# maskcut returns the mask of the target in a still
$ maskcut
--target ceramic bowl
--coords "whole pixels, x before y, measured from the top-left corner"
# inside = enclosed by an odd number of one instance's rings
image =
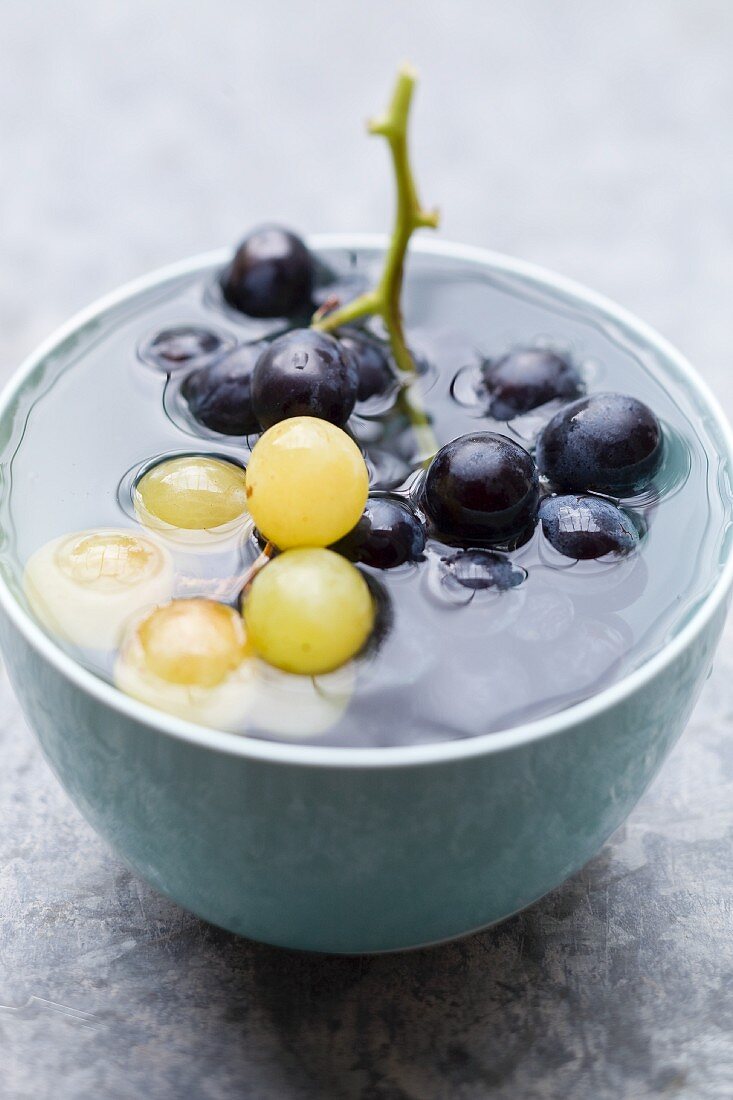
[[[341,748],[261,741],[201,728],[156,711],[125,696],[74,661],[42,631],[22,605],[3,567],[0,577],[0,640],[12,683],[46,757],[70,797],[99,834],[151,885],[208,921],[251,938],[292,948],[351,953],[397,950],[447,940],[497,922],[541,897],[583,866],[632,810],[684,727],[709,670],[726,614],[733,572],[729,539],[717,574],[695,612],[652,659],[590,699],[544,719],[505,731],[452,742],[377,749]],[[693,369],[664,340],[618,307],[567,281],[526,264],[475,249],[419,241],[416,250],[452,258],[561,296],[575,309],[595,309],[651,353],[674,387],[682,387],[712,429],[724,469],[733,463],[733,439],[721,410]],[[0,399],[0,446],[6,445],[23,390],[85,329],[122,302],[180,276],[223,263],[225,254],[213,254],[181,264],[129,285],[72,320],[18,370]],[[315,248],[380,246],[376,239],[320,237],[310,242]]]

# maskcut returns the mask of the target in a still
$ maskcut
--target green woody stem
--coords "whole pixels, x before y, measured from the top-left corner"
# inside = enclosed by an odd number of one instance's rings
[[[383,271],[377,287],[344,306],[313,322],[313,327],[321,331],[331,331],[366,315],[380,315],[387,327],[394,359],[399,369],[405,372],[415,371],[415,365],[404,339],[400,303],[405,255],[413,230],[423,227],[438,227],[438,212],[424,210],[419,203],[409,161],[407,134],[409,113],[416,77],[412,69],[406,66],[399,71],[392,99],[387,114],[369,123],[369,132],[386,137],[392,157],[396,183],[397,201],[395,224]]]
[[[389,145],[396,182],[396,213],[393,231],[382,274],[376,287],[343,306],[323,316],[316,314],[312,322],[314,328],[327,333],[367,315],[380,315],[386,327],[395,364],[403,374],[415,373],[415,364],[404,337],[401,308],[401,297],[405,256],[412,233],[420,227],[437,228],[439,219],[437,211],[427,211],[420,205],[410,165],[407,138],[409,113],[417,74],[409,66],[403,66],[399,71],[391,102],[385,115],[369,123],[369,132],[385,137]],[[433,455],[437,448],[427,414],[414,404],[404,388],[400,400],[417,434],[421,453]]]

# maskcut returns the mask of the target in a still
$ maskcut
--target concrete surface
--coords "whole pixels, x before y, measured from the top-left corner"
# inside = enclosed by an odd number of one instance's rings
[[[408,55],[423,71],[415,131],[421,191],[444,210],[443,236],[490,246],[540,262],[604,291],[653,323],[686,352],[733,412],[733,65],[733,7],[724,0],[469,2],[211,2],[206,4],[5,0],[0,9],[0,363],[3,378],[47,331],[84,303],[148,268],[237,238],[253,221],[278,217],[303,230],[382,229],[390,212],[383,149],[362,136],[361,120],[384,102],[395,62]],[[732,626],[688,733],[627,825],[577,879],[501,927],[456,945],[399,957],[345,960],[295,956],[238,940],[193,919],[131,877],[82,822],[44,765],[5,682],[0,697],[0,1093],[10,1099],[128,1098],[445,1100],[663,1097],[726,1100],[733,1094],[733,859]]]

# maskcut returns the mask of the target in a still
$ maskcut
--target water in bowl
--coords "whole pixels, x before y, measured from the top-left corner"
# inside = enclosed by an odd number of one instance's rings
[[[368,570],[380,605],[378,636],[336,685],[308,682],[307,699],[295,679],[273,675],[264,706],[244,708],[224,725],[247,735],[349,746],[400,745],[468,737],[509,728],[571,706],[606,687],[646,661],[683,625],[717,579],[729,518],[728,470],[721,461],[715,424],[683,379],[631,330],[563,291],[473,262],[418,251],[410,258],[404,303],[409,342],[423,371],[413,391],[430,416],[439,444],[481,428],[501,432],[531,450],[540,427],[556,409],[551,404],[506,423],[489,419],[480,383],[480,364],[518,346],[550,346],[573,358],[588,391],[614,390],[631,394],[650,405],[665,427],[665,459],[652,487],[624,504],[634,510],[645,532],[639,551],[623,559],[574,562],[553,551],[538,526],[527,542],[509,554],[515,582],[503,592],[483,584],[481,558],[454,566],[456,548],[429,537],[423,560],[388,570]],[[139,354],[163,328],[198,324],[216,333],[227,347],[267,339],[287,327],[287,322],[252,320],[226,307],[218,293],[215,268],[209,267],[137,291],[81,328],[42,362],[18,397],[3,446],[2,569],[21,601],[23,565],[40,546],[67,532],[106,527],[140,529],[131,500],[139,473],[161,458],[184,454],[215,454],[245,466],[256,436],[237,438],[203,429],[190,415],[179,391],[184,372],[161,373]],[[348,426],[364,450],[374,491],[390,492],[419,504],[421,459],[412,429],[386,398],[362,404]],[[178,596],[205,595],[235,603],[244,571],[260,552],[256,534],[245,526],[208,542],[168,541]],[[380,263],[374,250],[328,249],[319,257],[339,278],[372,280]],[[115,650],[74,646],[57,639],[83,665],[110,681]]]

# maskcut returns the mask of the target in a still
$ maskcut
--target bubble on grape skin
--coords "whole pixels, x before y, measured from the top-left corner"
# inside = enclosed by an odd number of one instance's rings
[[[167,550],[147,536],[122,529],[100,529],[63,536],[48,543],[33,554],[26,565],[24,586],[27,597],[36,616],[51,632],[84,648],[111,649],[117,644],[124,622],[141,608],[169,598],[173,587],[173,565]]]

